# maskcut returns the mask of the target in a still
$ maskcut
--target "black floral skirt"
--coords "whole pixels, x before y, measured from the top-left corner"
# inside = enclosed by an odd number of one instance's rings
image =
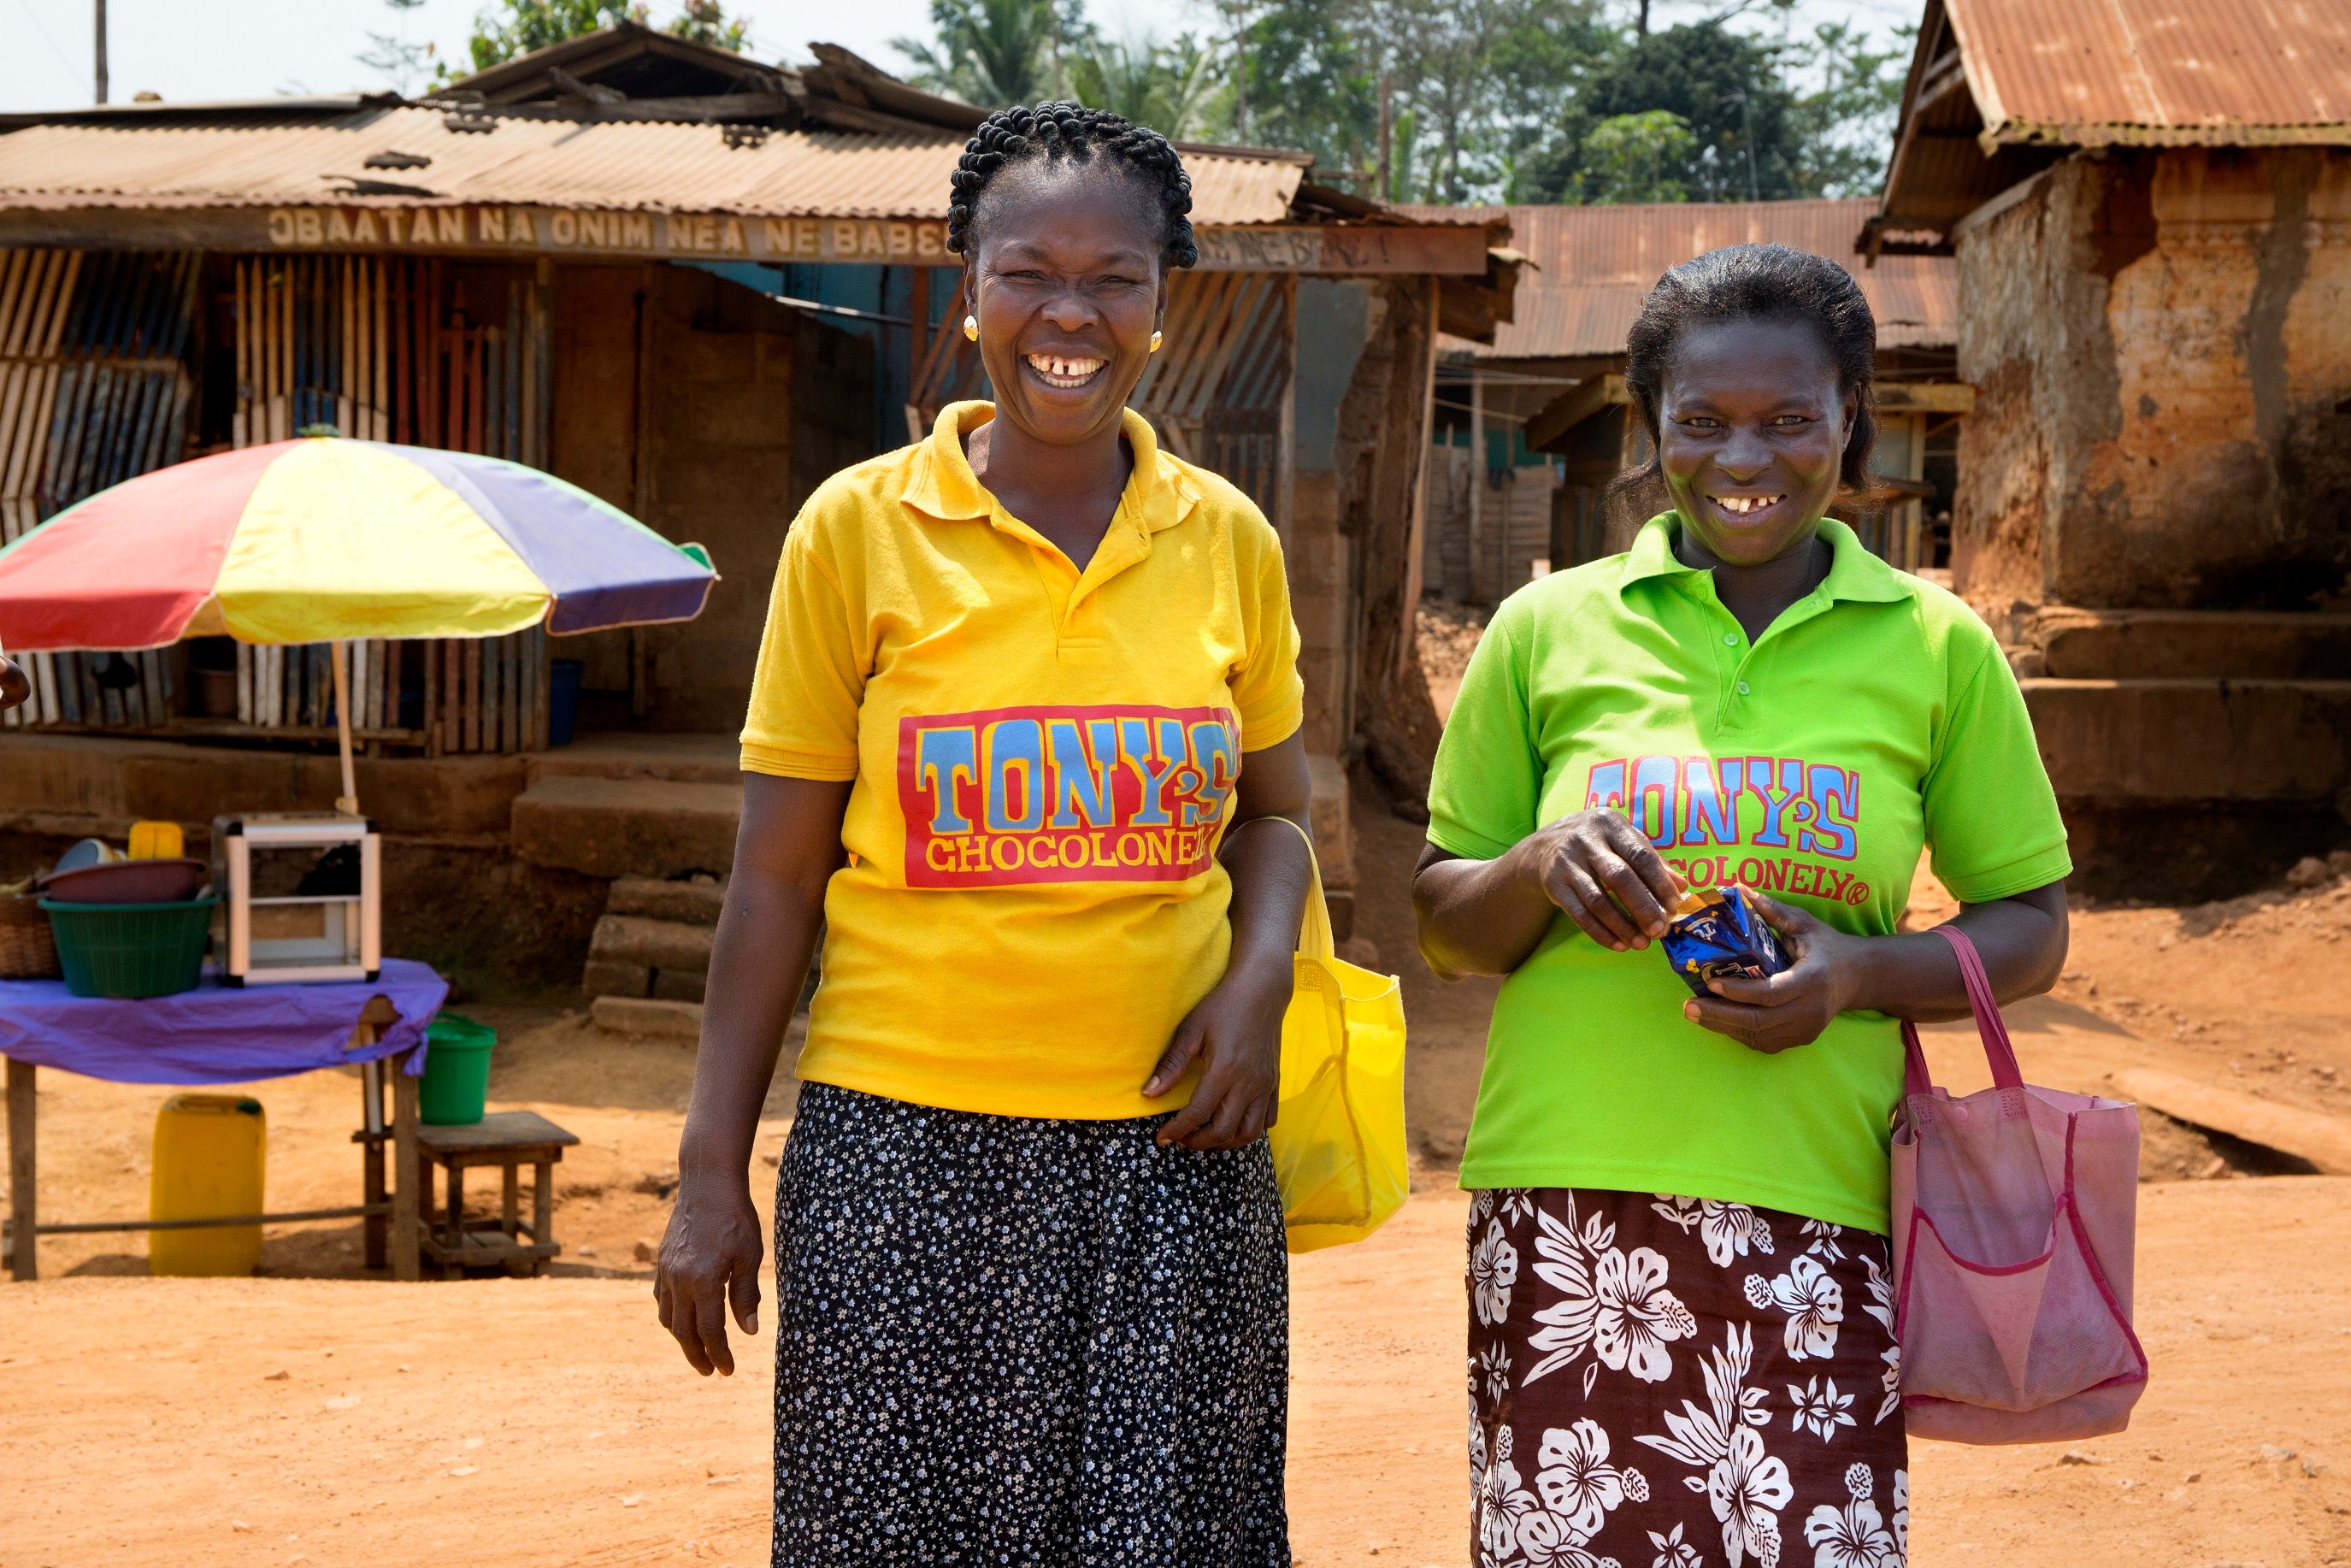
[[[1712,1200],[1584,1189],[1513,1189],[1476,1193],[1468,1233],[1470,1423],[1474,1560],[1479,1568],[1730,1567],[1902,1568],[1907,1552],[1908,1491],[1886,1239],[1784,1213]]]
[[[803,1087],[778,1176],[774,1563],[779,1568],[915,1564],[1131,1565],[1134,1568],[1283,1568],[1289,1562],[1283,1487],[1287,1383],[1287,1280],[1280,1206],[1266,1145],[1207,1154],[1155,1145],[1164,1117],[1101,1122],[1025,1119],[930,1109],[819,1083]]]

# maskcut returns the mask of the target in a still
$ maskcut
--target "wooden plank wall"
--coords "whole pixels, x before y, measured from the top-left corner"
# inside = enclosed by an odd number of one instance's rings
[[[444,259],[325,256],[234,258],[238,399],[232,427],[235,445],[284,440],[322,424],[364,438],[503,457],[544,467],[552,365],[545,290],[538,282],[510,282],[487,318],[467,300]],[[361,642],[351,645],[354,734],[366,740],[446,752],[515,752],[546,746],[548,651],[542,628],[503,638]],[[331,725],[331,673],[325,648],[238,647],[237,694],[239,723],[281,734]]]
[[[199,258],[193,253],[98,252],[19,248],[0,250],[0,544],[11,541],[89,495],[183,457],[195,394],[186,365],[197,301]],[[150,727],[168,722],[174,706],[171,665],[161,652],[27,654],[32,700],[0,719],[9,727]]]

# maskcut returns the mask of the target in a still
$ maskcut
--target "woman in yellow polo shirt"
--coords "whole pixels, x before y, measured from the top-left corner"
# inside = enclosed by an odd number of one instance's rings
[[[1627,552],[1532,583],[1499,608],[1473,657],[1440,747],[1416,894],[1423,950],[1440,973],[1504,975],[1460,1180],[1474,1191],[1469,1243],[1470,1452],[1479,1564],[1816,1563],[1828,1568],[1898,1568],[1907,1549],[1908,1490],[1888,1257],[1887,1133],[1904,1074],[1897,1020],[1968,1015],[1955,956],[1936,936],[1895,934],[1924,844],[2003,998],[2045,990],[2066,952],[2066,839],[2017,685],[1991,632],[1954,597],[1884,564],[1825,511],[1842,489],[1867,484],[1875,328],[1858,286],[1834,262],[1775,246],[1714,251],[1664,276],[1629,336],[1626,382],[1657,456],[1630,482],[1667,501]],[[1794,962],[1770,980],[1719,980],[1696,998],[1656,950],[1678,883],[1750,887]]]
[[[656,1272],[661,1314],[698,1371],[732,1371],[726,1312],[754,1333],[761,1242],[746,1176],[758,1114],[822,919],[825,961],[797,1072],[804,1084],[778,1175],[775,1563],[1285,1564],[1286,1276],[1280,1207],[1267,1147],[1293,953],[1311,874],[1301,827],[1308,800],[1296,640],[1276,535],[1238,490],[1165,452],[1125,402],[1159,342],[1171,269],[1195,262],[1187,176],[1166,141],[1113,114],[1055,102],[990,116],[955,173],[949,245],[966,256],[975,337],[998,400],[946,407],[927,441],[835,475],[786,535],[742,747],[747,790],[733,877],[717,932],[676,1207]]]

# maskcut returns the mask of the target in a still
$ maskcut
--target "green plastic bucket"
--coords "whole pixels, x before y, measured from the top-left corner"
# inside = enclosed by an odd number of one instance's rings
[[[144,998],[188,991],[197,986],[218,900],[207,898],[177,903],[120,904],[64,903],[45,898],[38,904],[48,915],[66,985],[72,995],[95,998]]]
[[[483,1120],[495,1030],[462,1016],[444,1012],[434,1017],[428,1028],[428,1051],[419,1091],[419,1114],[424,1124],[438,1125],[468,1125]]]

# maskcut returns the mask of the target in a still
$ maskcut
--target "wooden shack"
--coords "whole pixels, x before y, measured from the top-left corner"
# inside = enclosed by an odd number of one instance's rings
[[[1976,413],[1962,426],[1952,559],[1956,585],[2012,645],[2074,837],[2074,856],[2094,885],[2149,897],[2235,894],[2343,841],[2351,798],[2351,6],[2339,0],[2282,10],[2193,0],[2121,0],[2091,8],[2034,0],[1928,0],[1907,85],[1884,201],[1860,241],[1882,269],[1910,255],[1954,256],[1959,287],[1958,374],[1976,388]]]
[[[960,266],[944,246],[948,175],[980,110],[914,89],[846,51],[820,44],[812,68],[771,68],[626,24],[518,58],[416,102],[387,95],[206,106],[156,104],[0,118],[0,542],[108,484],[182,458],[316,430],[507,456],[548,469],[713,554],[723,579],[695,622],[571,638],[365,644],[352,714],[407,899],[386,915],[402,950],[510,978],[571,972],[610,878],[726,870],[735,810],[733,755],[777,549],[799,502],[831,471],[906,441],[946,400],[986,392],[959,332]],[[1292,567],[1335,882],[1349,879],[1338,757],[1397,682],[1429,350],[1439,321],[1471,331],[1508,315],[1511,272],[1486,220],[1418,221],[1315,184],[1306,153],[1186,145],[1203,262],[1176,278],[1166,347],[1136,400],[1176,451],[1233,476],[1282,529]],[[0,730],[0,849],[162,817],[199,828],[216,811],[324,804],[314,776],[333,730],[322,651],[190,643],[173,649],[36,657],[37,698]],[[549,748],[557,660],[579,681],[577,742]],[[546,930],[497,930],[489,907],[538,888]]]

